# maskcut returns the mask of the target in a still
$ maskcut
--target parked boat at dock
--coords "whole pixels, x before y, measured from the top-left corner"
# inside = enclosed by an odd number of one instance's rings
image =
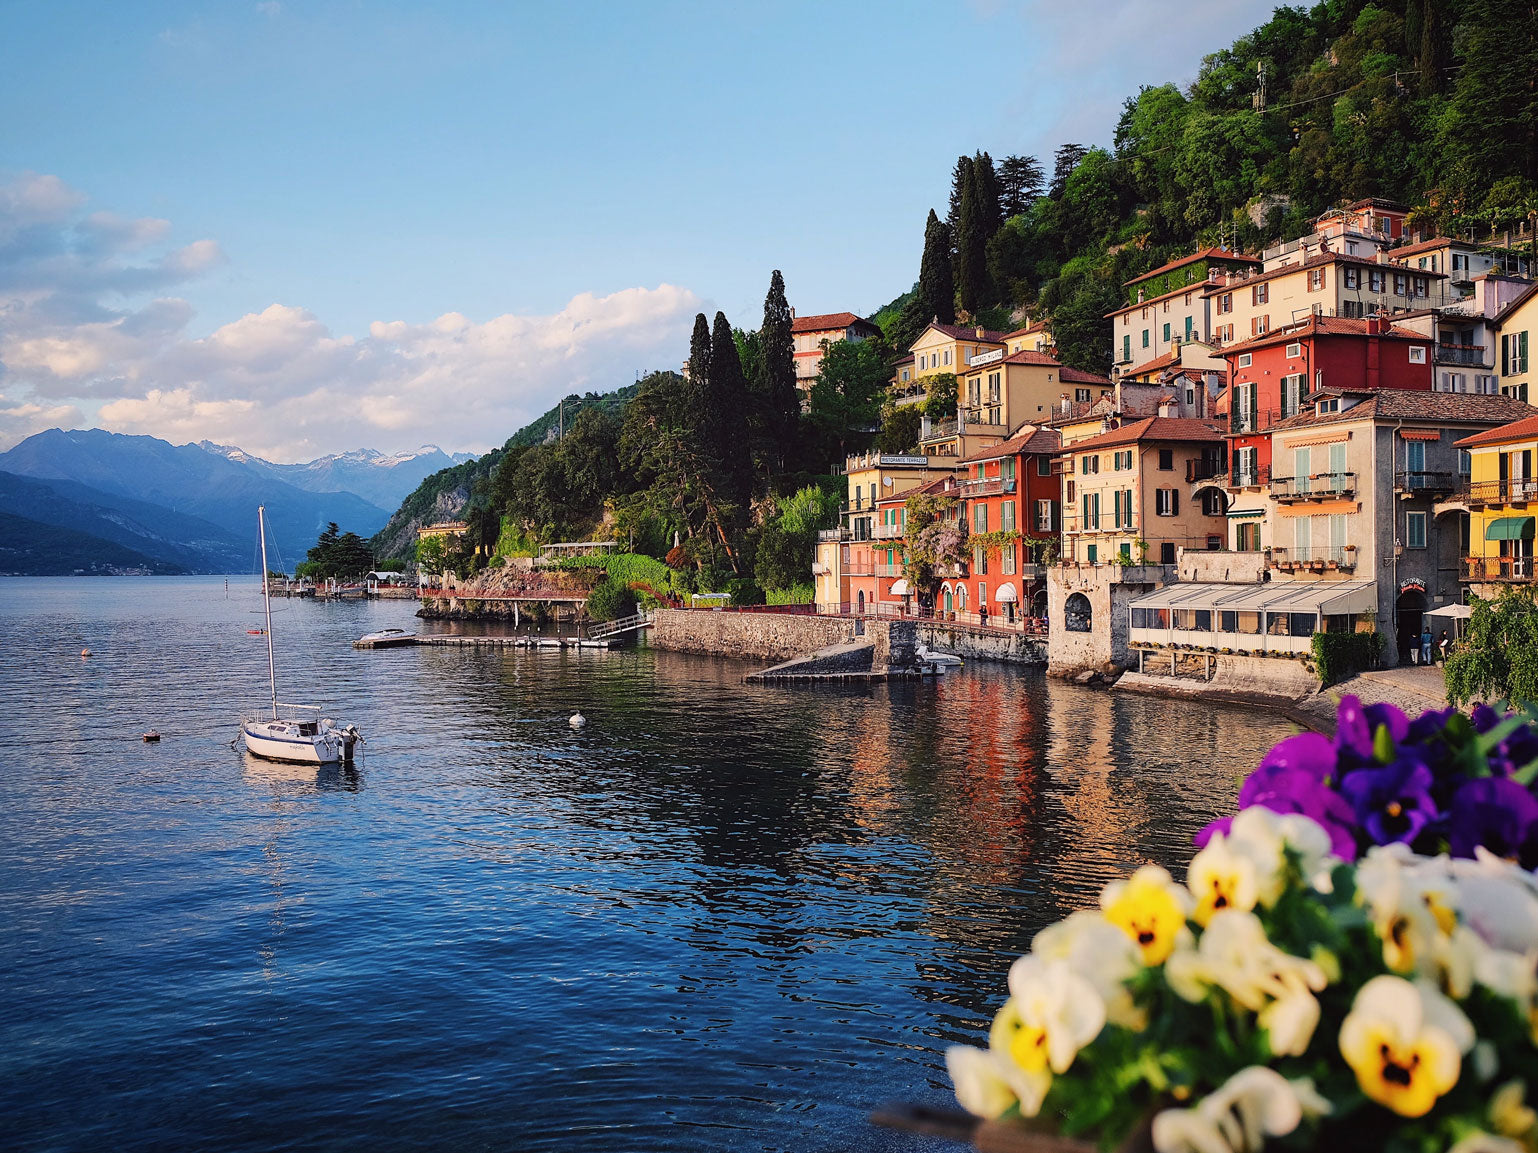
[[[338,724],[334,719],[322,716],[320,707],[280,703],[277,698],[276,679],[266,541],[265,508],[259,505],[258,514],[263,574],[263,595],[270,689],[270,717],[267,707],[246,715],[241,719],[241,733],[246,750],[255,756],[270,760],[312,764],[352,763],[356,746],[363,739],[355,726]]]

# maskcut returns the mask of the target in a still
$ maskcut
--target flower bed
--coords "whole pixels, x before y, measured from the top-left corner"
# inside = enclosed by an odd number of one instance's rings
[[[1041,932],[1008,973],[1008,997],[993,1020],[986,1048],[954,1047],[946,1056],[959,1101],[971,1114],[990,1119],[1030,1118],[1111,1149],[1141,1131],[1160,1153],[1230,1153],[1267,1148],[1498,1151],[1538,1150],[1538,1116],[1528,1102],[1538,1090],[1538,882],[1522,867],[1538,848],[1538,804],[1529,790],[1538,771],[1538,730],[1529,717],[1438,712],[1410,721],[1396,710],[1346,699],[1335,741],[1307,733],[1279,743],[1245,783],[1239,814],[1206,829],[1184,885],[1152,864],[1105,888],[1098,910],[1079,912]]]

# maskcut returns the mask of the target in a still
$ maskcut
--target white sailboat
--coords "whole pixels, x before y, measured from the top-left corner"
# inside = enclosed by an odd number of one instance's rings
[[[319,707],[279,703],[277,697],[267,554],[265,536],[265,509],[258,506],[261,545],[262,581],[270,687],[270,717],[265,709],[242,718],[241,729],[246,750],[255,756],[270,760],[322,765],[353,762],[356,745],[363,739],[354,725],[339,725],[330,718],[323,717]]]

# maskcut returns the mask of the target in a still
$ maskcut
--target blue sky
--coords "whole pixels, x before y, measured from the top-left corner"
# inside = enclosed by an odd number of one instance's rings
[[[180,440],[209,435],[287,460],[350,446],[488,448],[566,391],[609,388],[681,360],[694,310],[723,308],[736,324],[756,324],[770,269],[782,268],[798,312],[871,311],[913,282],[927,209],[945,207],[951,163],[960,151],[1049,153],[1063,140],[1107,144],[1122,100],[1141,84],[1192,78],[1202,57],[1267,18],[1268,2],[1092,0],[1069,6],[981,1],[970,4],[435,4],[270,2],[78,4],[0,4],[0,185],[0,231],[22,254],[0,292],[54,302],[0,333],[0,448],[49,423],[98,424]],[[329,426],[314,413],[349,409]]]

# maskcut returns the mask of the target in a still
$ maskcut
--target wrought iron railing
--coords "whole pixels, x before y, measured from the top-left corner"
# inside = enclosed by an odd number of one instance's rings
[[[1476,581],[1498,581],[1531,582],[1535,580],[1534,558],[1530,556],[1491,556],[1487,557],[1464,557],[1464,579]]]
[[[1296,477],[1273,477],[1270,484],[1270,493],[1273,498],[1283,500],[1321,499],[1352,494],[1356,489],[1356,474],[1348,472],[1338,472]]]

